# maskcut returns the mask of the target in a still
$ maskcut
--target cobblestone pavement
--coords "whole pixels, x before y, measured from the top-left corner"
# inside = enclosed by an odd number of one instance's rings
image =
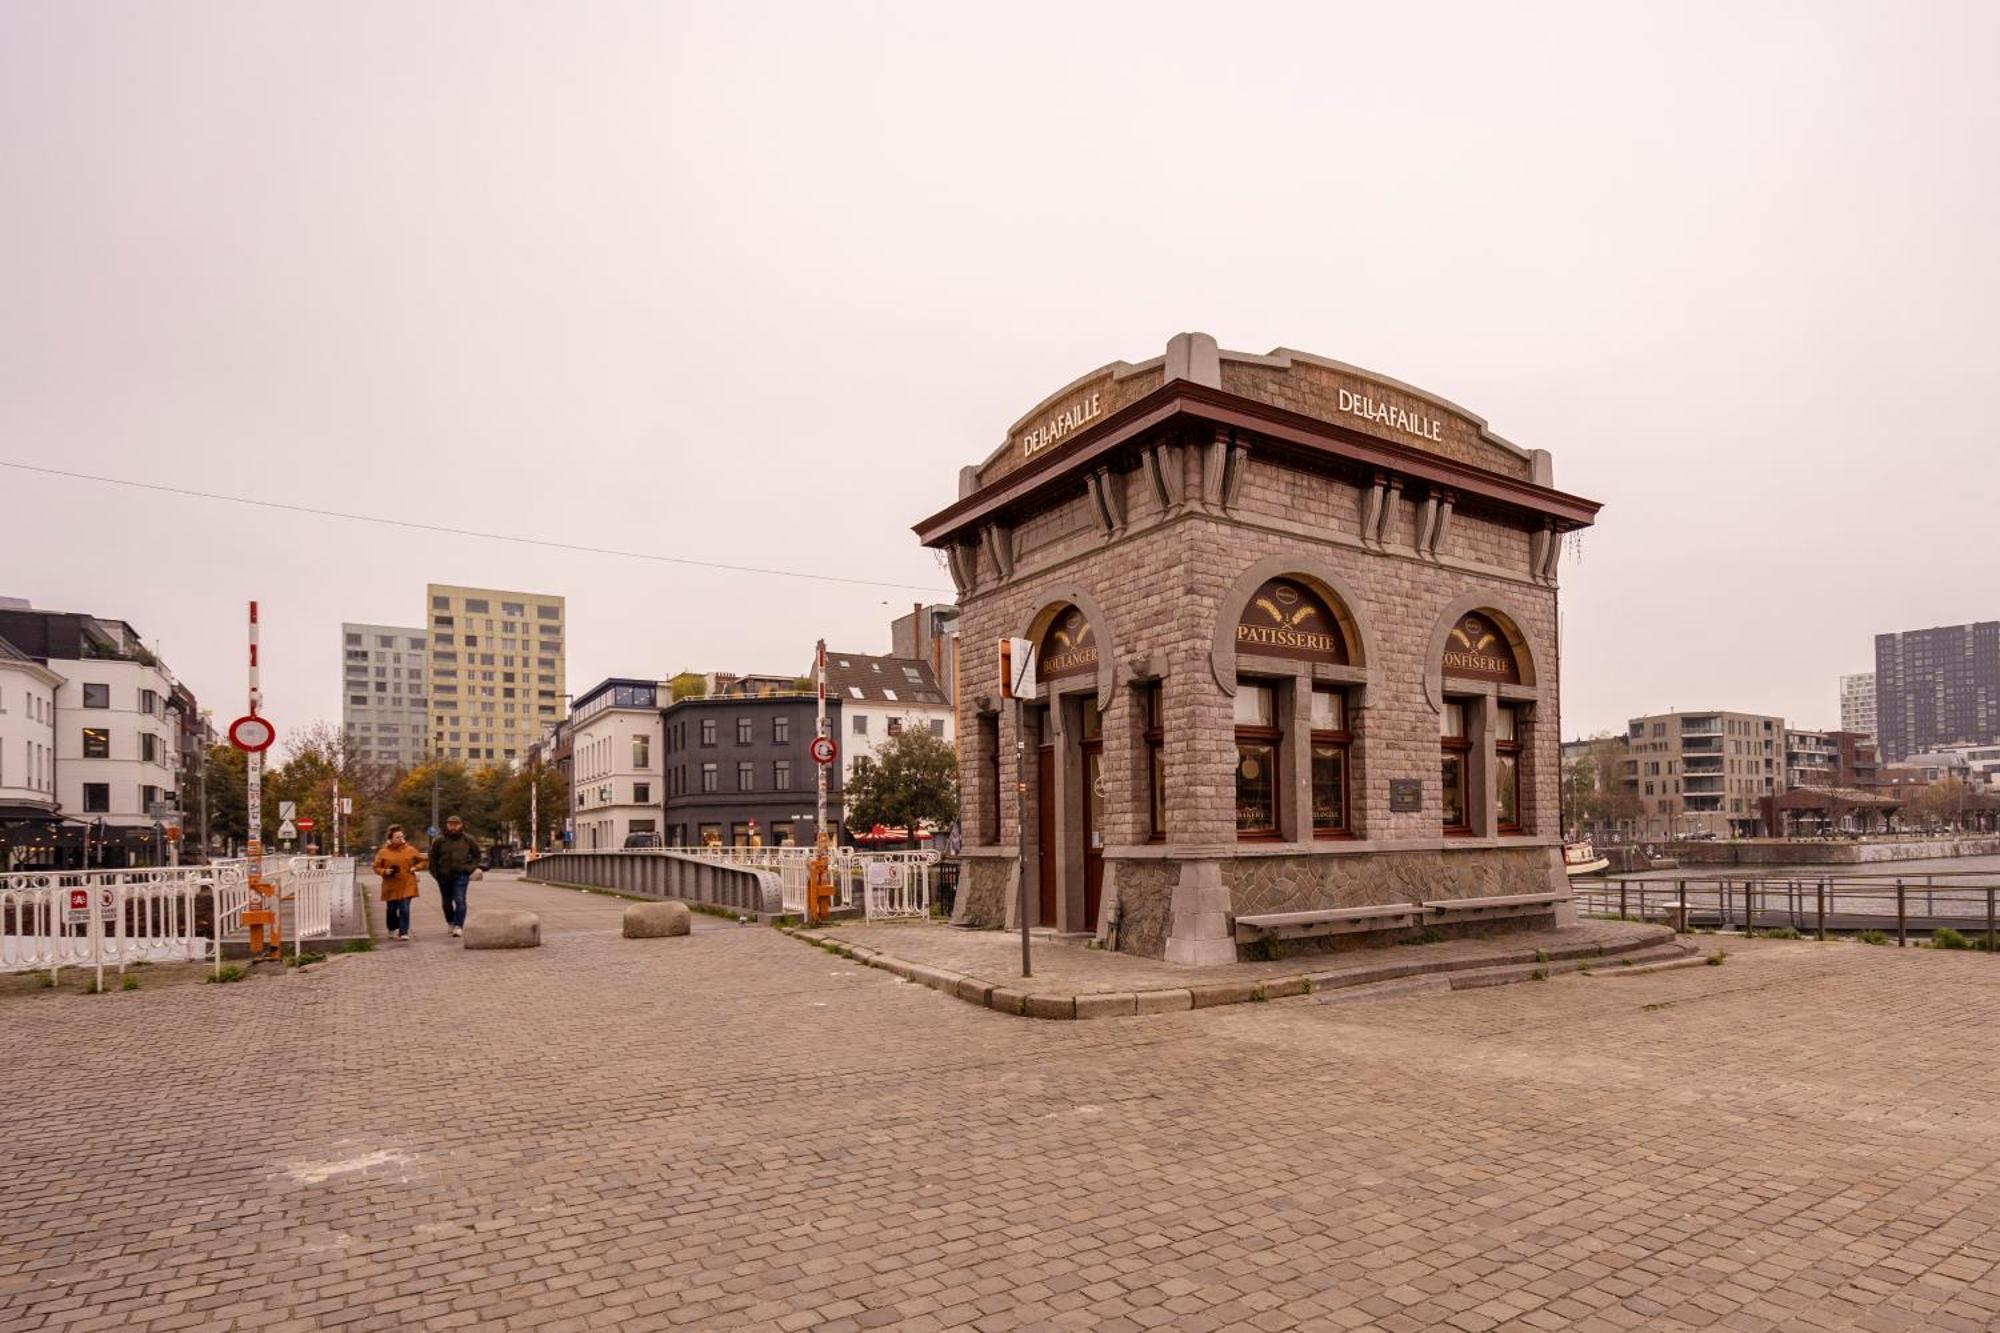
[[[1025,1024],[839,960],[765,928],[718,926],[681,940],[623,941],[610,928],[620,904],[488,881],[491,890],[572,919],[538,951],[470,953],[435,943],[348,957],[273,984],[23,1000],[0,1040],[8,1075],[0,1105],[0,1329],[413,1328],[1069,1329],[1987,1329],[2000,1314],[2000,958],[1842,945],[1736,941],[1724,967],[1326,1006],[1313,997],[1104,1023]]]
[[[1031,931],[1032,983],[1022,982],[1019,932],[966,930],[941,923],[838,923],[823,930],[828,936],[913,962],[1024,989],[1096,994],[1292,976],[1304,973],[1361,973],[1393,965],[1530,962],[1538,950],[1639,947],[1673,942],[1672,933],[1663,927],[1628,922],[1584,921],[1575,926],[1442,941],[1433,944],[1354,948],[1333,953],[1301,953],[1281,959],[1194,967],[1090,948],[1084,939]]]

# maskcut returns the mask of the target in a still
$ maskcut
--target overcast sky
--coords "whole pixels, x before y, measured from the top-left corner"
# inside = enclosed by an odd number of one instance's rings
[[[596,546],[881,580],[883,588],[736,574],[387,528],[0,469],[0,593],[132,621],[223,720],[241,704],[243,603],[264,603],[267,710],[283,727],[339,715],[339,622],[420,623],[426,580],[558,592],[570,599],[570,682],[696,669],[800,670],[817,636],[850,651],[887,651],[887,619],[950,582],[908,527],[955,498],[955,475],[1040,397],[1104,361],[1153,357],[1177,330],[1207,330],[1232,349],[1304,348],[1428,388],[1483,415],[1508,439],[1554,452],[1557,484],[1607,506],[1563,571],[1565,732],[1583,735],[1643,711],[1728,706],[1832,726],[1838,672],[1871,669],[1874,632],[2000,617],[1991,394],[2000,292],[2000,5],[1124,5],[124,4],[0,3],[0,460]]]

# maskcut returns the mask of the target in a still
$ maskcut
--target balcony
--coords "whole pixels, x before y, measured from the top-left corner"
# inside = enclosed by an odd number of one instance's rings
[[[1688,716],[1681,719],[1680,733],[1683,737],[1694,736],[1722,736],[1723,730],[1720,721],[1717,717],[1702,717]]]
[[[1706,754],[1719,755],[1723,754],[1723,740],[1718,734],[1713,736],[1695,737],[1683,737],[1681,749],[1684,755]]]
[[[1721,775],[1724,771],[1722,755],[1717,754],[1712,755],[1684,756],[1683,765],[1683,772],[1689,776],[1708,774]]]

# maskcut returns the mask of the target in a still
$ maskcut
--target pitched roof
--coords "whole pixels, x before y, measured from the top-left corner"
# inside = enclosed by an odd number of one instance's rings
[[[828,697],[849,701],[898,702],[939,706],[949,702],[940,688],[929,663],[921,659],[841,653],[829,649],[827,653]]]

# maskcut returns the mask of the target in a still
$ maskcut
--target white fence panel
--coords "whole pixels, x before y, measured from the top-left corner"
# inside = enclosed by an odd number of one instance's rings
[[[0,971],[57,970],[66,966],[94,966],[101,987],[104,966],[123,967],[133,962],[204,962],[214,948],[213,937],[200,932],[197,909],[202,895],[214,891],[219,876],[212,866],[95,871],[35,871],[0,875]]]
[[[860,908],[868,920],[927,917],[931,911],[939,854],[933,851],[874,852],[839,847],[829,853],[829,870],[833,883],[833,904],[836,912]],[[754,848],[725,846],[673,848],[672,850],[744,865],[779,871],[786,912],[803,912],[813,848],[800,846]]]

